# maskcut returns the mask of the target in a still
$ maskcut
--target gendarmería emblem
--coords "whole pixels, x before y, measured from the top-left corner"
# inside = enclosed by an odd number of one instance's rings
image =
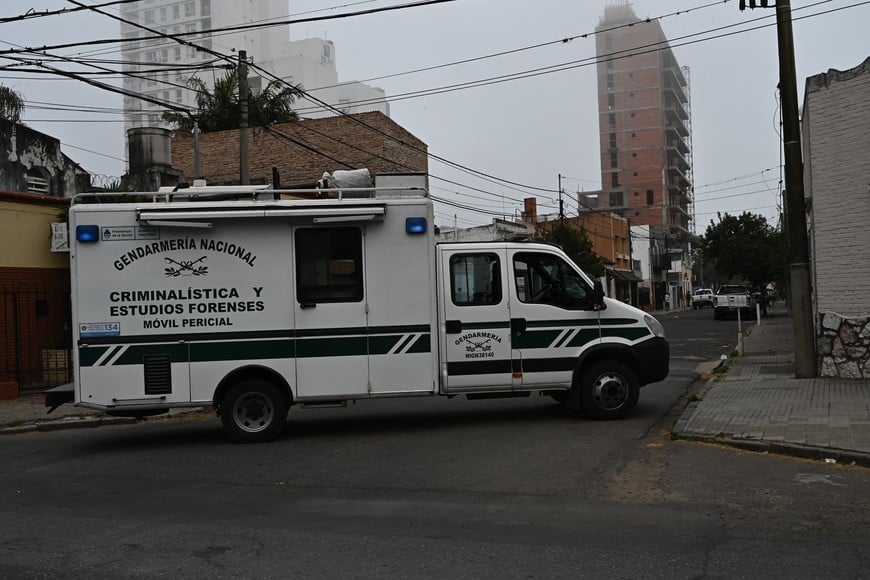
[[[465,352],[465,358],[490,358],[494,357],[493,347],[502,342],[502,337],[496,334],[488,332],[473,332],[462,335],[454,341],[456,346],[464,346]]]
[[[165,257],[164,261],[170,265],[165,268],[165,276],[170,277],[205,276],[208,274],[208,266],[204,263],[208,258],[204,256],[196,260],[187,260],[177,261],[171,258]]]

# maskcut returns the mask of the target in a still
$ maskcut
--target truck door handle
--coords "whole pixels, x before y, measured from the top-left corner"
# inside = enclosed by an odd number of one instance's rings
[[[513,318],[510,320],[511,334],[518,334],[525,331],[527,327],[527,322],[525,318]]]
[[[462,332],[462,325],[461,321],[457,320],[445,320],[445,332],[448,334],[457,334]]]
[[[316,303],[314,302],[304,302],[300,303],[300,308],[304,309],[311,308],[316,308]]]

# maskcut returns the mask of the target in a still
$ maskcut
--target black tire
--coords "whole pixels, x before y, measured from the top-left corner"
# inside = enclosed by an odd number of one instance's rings
[[[270,441],[276,438],[284,430],[288,408],[287,399],[280,389],[270,382],[260,379],[248,379],[231,386],[226,393],[221,406],[221,419],[225,433],[231,440],[241,443],[253,443]]]
[[[609,361],[605,360],[593,363],[583,371],[580,380],[579,387],[582,411],[587,417],[606,420],[623,418],[636,407],[639,397],[639,383],[633,370],[625,364],[618,361]]]

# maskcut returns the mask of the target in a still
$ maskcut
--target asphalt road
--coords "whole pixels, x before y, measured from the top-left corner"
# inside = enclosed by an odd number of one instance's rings
[[[735,347],[736,321],[712,321],[711,310],[671,313],[661,317],[673,346],[672,372],[667,381],[644,388],[636,414],[624,421],[600,423],[576,418],[544,397],[490,401],[424,399],[366,402],[343,409],[292,410],[285,436],[269,444],[244,446],[227,443],[214,417],[75,431],[25,434],[0,438],[0,578],[755,578],[865,577],[870,575],[869,472],[857,468],[748,453],[668,439],[668,430],[696,383],[696,369]]]

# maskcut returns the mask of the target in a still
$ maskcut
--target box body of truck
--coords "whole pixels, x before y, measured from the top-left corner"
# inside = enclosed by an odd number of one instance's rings
[[[74,203],[70,209],[75,404],[116,415],[145,416],[177,407],[215,406],[231,439],[248,442],[272,439],[281,432],[290,406],[334,405],[367,398],[466,394],[470,397],[548,394],[574,408],[595,407],[594,416],[623,416],[636,404],[638,386],[663,379],[668,374],[668,347],[658,322],[638,309],[596,296],[596,286],[556,246],[514,243],[435,244],[433,203],[414,176],[404,176],[370,190],[333,192],[319,199],[290,198],[288,194],[231,190],[185,191],[121,203]]]

